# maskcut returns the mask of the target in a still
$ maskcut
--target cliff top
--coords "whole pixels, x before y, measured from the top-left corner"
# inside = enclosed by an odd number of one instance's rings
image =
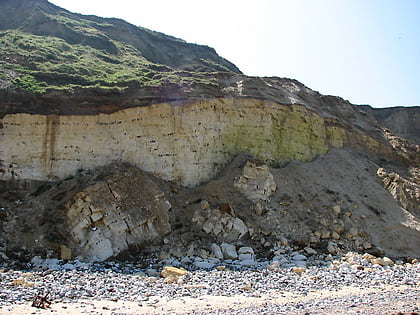
[[[72,13],[43,0],[1,0],[0,5],[0,89],[19,90],[37,94],[41,94],[53,89],[70,90],[79,87],[90,87],[121,90],[129,87],[148,86],[156,87],[166,83],[192,84],[199,83],[207,85],[215,84],[212,80],[204,78],[201,74],[205,72],[221,72],[242,73],[235,65],[219,56],[213,48],[189,43],[177,38],[136,26],[119,19],[90,16]]]

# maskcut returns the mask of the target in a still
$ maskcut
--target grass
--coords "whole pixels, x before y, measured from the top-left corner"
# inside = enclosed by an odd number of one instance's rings
[[[213,85],[218,83],[205,73],[190,71],[177,71],[167,66],[153,63],[144,58],[139,51],[130,45],[108,39],[116,48],[116,52],[112,53],[106,50],[96,49],[91,46],[80,44],[71,44],[60,38],[48,36],[39,36],[14,30],[0,32],[0,80],[7,80],[7,73],[13,72],[16,74],[9,87],[13,89],[22,89],[32,93],[42,94],[51,89],[73,89],[77,87],[93,87],[105,89],[114,88],[122,89],[139,86],[159,86],[165,83],[174,83],[187,86],[198,84]],[[84,24],[77,24],[77,20],[75,20],[60,16],[61,21],[73,29],[78,29],[84,32],[91,32],[92,36],[99,36],[95,28]]]

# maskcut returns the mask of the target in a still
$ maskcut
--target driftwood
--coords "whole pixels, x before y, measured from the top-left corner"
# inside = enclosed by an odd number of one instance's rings
[[[44,309],[48,308],[51,304],[52,302],[48,299],[49,292],[44,296],[42,296],[38,291],[38,293],[34,298],[32,303],[32,307],[40,308]]]

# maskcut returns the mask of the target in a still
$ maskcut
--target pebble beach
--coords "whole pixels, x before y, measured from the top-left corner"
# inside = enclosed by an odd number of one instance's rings
[[[338,314],[420,314],[420,264],[415,260],[410,263],[399,261],[381,265],[377,261],[355,253],[349,253],[345,256],[320,263],[319,259],[294,260],[294,255],[284,255],[283,260],[256,261],[253,266],[240,266],[228,259],[206,269],[197,267],[191,258],[191,263],[171,268],[177,273],[168,275],[161,271],[170,266],[169,261],[151,261],[147,268],[136,263],[64,261],[55,259],[45,260],[38,259],[25,270],[15,270],[11,268],[0,269],[0,314],[191,314]],[[32,307],[35,296],[45,297],[49,304],[42,308]],[[196,259],[203,265],[203,259]]]

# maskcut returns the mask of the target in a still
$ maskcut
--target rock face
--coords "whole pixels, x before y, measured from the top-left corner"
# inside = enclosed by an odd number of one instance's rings
[[[115,256],[132,246],[140,246],[145,243],[160,239],[171,231],[169,223],[168,211],[171,206],[165,195],[152,180],[135,168],[127,168],[125,172],[113,175],[77,193],[65,204],[67,220],[65,227],[69,230],[71,237],[70,243],[77,254],[94,259],[104,260],[110,257]]]
[[[384,186],[396,200],[400,203],[403,208],[408,210],[417,216],[420,215],[420,186],[418,182],[409,181],[398,174],[393,172],[389,173],[384,169],[380,168],[377,172],[378,177],[382,180]]]
[[[0,1],[0,28],[32,27],[35,34],[56,36],[55,45],[72,40],[75,46],[85,42],[92,46],[83,52],[90,56],[91,48],[113,65],[113,40],[120,35],[121,42],[138,48],[136,61],[150,58],[141,71],[148,79],[118,85],[98,78],[99,89],[86,83],[73,89],[68,81],[65,89],[52,88],[39,94],[23,89],[31,81],[21,73],[21,89],[7,84],[16,81],[14,75],[0,76],[0,183],[5,188],[0,191],[0,248],[5,257],[25,257],[25,251],[42,256],[51,256],[51,252],[67,259],[78,255],[100,260],[157,246],[161,259],[168,260],[171,255],[184,259],[197,254],[214,259],[237,259],[242,266],[254,266],[256,256],[272,249],[279,253],[285,248],[304,251],[309,255],[320,252],[338,256],[343,251],[372,251],[393,256],[419,256],[420,250],[419,193],[419,146],[394,136],[389,130],[382,130],[374,117],[339,97],[321,95],[294,80],[278,78],[258,78],[241,75],[236,67],[217,56],[213,50],[193,45],[118,21],[74,15],[41,0]],[[27,37],[20,30],[19,45],[12,67],[16,73],[25,62],[23,47],[35,39],[43,43],[48,38]],[[7,188],[20,187],[27,182],[36,182],[37,189],[24,192]],[[82,23],[78,29],[68,30],[66,18]],[[196,267],[209,268],[216,263],[197,260],[193,261]],[[196,71],[230,70],[215,73],[184,71],[190,63]],[[17,8],[22,12],[11,20],[9,13]],[[295,260],[305,264],[305,256],[294,255]],[[11,56],[0,54],[0,66]],[[70,79],[74,77],[64,70],[60,74]],[[91,25],[95,32],[86,32],[86,25]],[[417,118],[413,115],[415,121],[407,124],[415,129]],[[34,79],[40,72],[30,69]],[[175,52],[172,59],[168,57],[168,51]],[[150,60],[162,63],[151,65]]]
[[[293,160],[309,161],[335,147],[352,146],[379,153],[394,154],[385,143],[358,130],[357,126],[344,126],[337,118],[324,117],[301,105],[281,105],[275,102],[244,98],[240,99],[222,98],[220,99],[208,99],[197,102],[177,106],[167,103],[127,109],[110,114],[74,116],[19,114],[9,114],[1,119],[0,180],[17,180],[21,179],[42,180],[52,180],[69,176],[81,169],[89,169],[115,162],[129,162],[146,171],[153,172],[165,179],[178,181],[187,186],[193,186],[208,180],[217,174],[234,156],[243,151],[248,151],[269,165],[282,166]]]
[[[364,110],[374,116],[381,125],[389,129],[398,136],[412,141],[417,144],[420,144],[420,128],[419,124],[420,118],[420,106],[406,107],[378,108],[373,108],[369,106],[359,106]]]

